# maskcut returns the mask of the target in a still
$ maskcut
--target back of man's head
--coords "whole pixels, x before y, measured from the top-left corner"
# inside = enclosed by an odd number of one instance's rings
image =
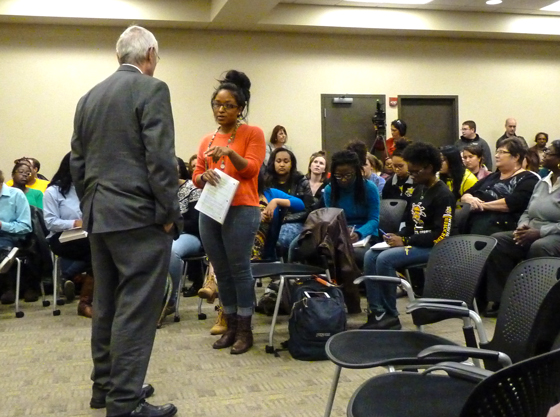
[[[132,64],[137,65],[141,64],[145,61],[148,50],[153,47],[157,54],[158,50],[158,43],[155,37],[151,32],[140,26],[129,26],[120,36],[116,45],[116,51],[119,63],[122,64]]]

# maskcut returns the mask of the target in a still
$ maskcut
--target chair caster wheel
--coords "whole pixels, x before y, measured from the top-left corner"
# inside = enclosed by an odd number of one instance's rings
[[[275,353],[274,352],[274,347],[269,345],[266,345],[265,349],[266,353],[271,354]]]
[[[186,297],[184,298],[188,297],[188,295],[187,290],[183,290],[182,293],[183,297]]]
[[[53,316],[60,316],[61,312],[60,310],[54,310],[53,312]]]
[[[43,307],[46,307],[50,306],[50,301],[46,300],[42,302]]]
[[[22,318],[24,317],[24,313],[23,311],[19,311],[17,312],[16,313],[16,318]]]
[[[198,320],[206,320],[207,316],[205,313],[202,313],[198,314]]]
[[[262,282],[257,282],[256,287],[262,288],[261,287],[263,286]]]
[[[180,322],[180,317],[176,316],[178,317],[174,317],[174,322]]]
[[[56,304],[60,306],[65,305],[65,300],[61,299],[57,299],[57,300]]]

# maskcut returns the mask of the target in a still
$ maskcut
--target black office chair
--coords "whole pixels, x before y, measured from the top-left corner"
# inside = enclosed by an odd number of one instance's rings
[[[447,238],[435,245],[430,255],[426,271],[425,297],[416,300],[410,285],[406,280],[394,277],[366,276],[358,278],[355,282],[371,279],[383,282],[402,284],[407,291],[410,303],[406,311],[412,314],[414,324],[421,330],[423,325],[451,318],[461,318],[463,322],[463,331],[467,346],[477,347],[477,344],[471,320],[475,322],[478,331],[482,328],[482,322],[479,316],[473,311],[474,297],[483,272],[486,261],[496,243],[496,239],[488,236],[465,235]],[[430,346],[441,344],[455,344],[447,339],[418,331],[396,331],[350,330],[331,337],[327,343],[326,350],[329,359],[335,363],[336,368],[324,416],[330,415],[340,375],[341,368],[360,369],[380,366],[403,367],[418,365],[417,353]],[[430,358],[422,365],[430,365],[441,361],[441,358]],[[485,333],[479,333],[479,337],[486,343]]]
[[[407,204],[407,200],[395,199],[380,199],[379,229],[380,229],[387,233],[396,233],[400,230],[400,226]]]
[[[469,203],[459,202],[455,210],[455,214],[453,219],[452,226],[454,233],[458,234],[462,234],[466,233],[466,228],[467,222],[470,212],[470,208],[471,208]]]
[[[367,381],[353,394],[347,409],[347,416],[352,417],[416,417],[545,417],[550,407],[558,403],[560,399],[560,349],[525,360],[494,373],[476,368],[453,363],[443,363],[427,370],[423,374],[407,373],[382,374]],[[432,374],[432,371],[447,371],[450,376]]]
[[[484,361],[486,369],[498,369],[553,349],[560,333],[560,323],[558,319],[560,315],[560,284],[557,280],[560,276],[560,258],[536,258],[521,263],[510,273],[503,298],[503,306],[498,317],[492,341],[488,343],[483,326],[479,328],[480,345],[486,349],[459,346],[447,340],[442,344],[436,344],[421,351],[416,358],[406,358],[406,363],[416,368],[425,367],[427,360],[436,363],[449,360],[457,362],[462,361],[469,357]],[[388,340],[383,333],[394,335],[402,334],[403,332],[377,331],[369,331],[375,336],[385,339],[384,343],[394,342],[393,350],[401,349],[398,343],[398,336],[394,336],[392,340]],[[481,373],[475,367],[457,364],[456,368],[472,374]],[[394,354],[392,359],[380,364],[399,364],[403,362],[403,358],[394,359],[398,356]],[[463,309],[463,314],[476,318],[466,307],[451,307],[458,312]],[[423,307],[440,309],[442,305],[428,304]],[[404,332],[410,334],[402,336],[401,342],[415,332]],[[399,384],[405,384],[409,381],[401,378]],[[455,395],[450,388],[449,396]],[[370,342],[369,346],[376,348]],[[402,376],[407,373],[397,373]]]

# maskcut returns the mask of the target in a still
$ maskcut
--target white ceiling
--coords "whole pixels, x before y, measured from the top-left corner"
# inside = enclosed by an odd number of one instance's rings
[[[425,5],[398,5],[387,3],[371,3],[357,2],[342,0],[280,0],[281,3],[317,5],[324,5],[342,7],[362,7],[403,8],[423,10],[446,10],[476,12],[503,13],[533,14],[550,15],[560,15],[560,12],[548,12],[539,10],[542,8],[556,2],[556,0],[504,0],[500,5],[486,5],[486,0],[434,0],[430,3]]]
[[[0,0],[0,23],[35,24],[126,26],[133,23],[154,27],[206,30],[229,30],[363,35],[370,36],[426,36],[445,37],[560,41],[560,13],[542,12],[540,8],[551,4],[556,0],[504,0],[499,6],[487,6],[484,0],[433,0],[430,4],[419,6],[400,6],[384,4],[371,4],[337,0]]]

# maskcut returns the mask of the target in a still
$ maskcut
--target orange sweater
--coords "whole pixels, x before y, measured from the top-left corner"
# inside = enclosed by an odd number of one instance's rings
[[[259,206],[258,185],[258,175],[260,168],[263,163],[266,150],[265,140],[263,131],[259,127],[242,124],[238,129],[234,141],[230,144],[230,148],[248,161],[248,165],[241,171],[236,170],[229,158],[225,157],[225,168],[223,172],[238,180],[239,184],[234,198],[232,202],[232,206]],[[208,145],[214,133],[205,136],[202,140],[199,147],[197,158],[197,164],[193,176],[193,180],[206,171],[206,162],[208,165],[208,169],[220,168],[222,158],[215,163],[209,158],[204,156],[204,152],[208,150]],[[218,133],[215,138],[212,146],[226,146],[231,135]]]

